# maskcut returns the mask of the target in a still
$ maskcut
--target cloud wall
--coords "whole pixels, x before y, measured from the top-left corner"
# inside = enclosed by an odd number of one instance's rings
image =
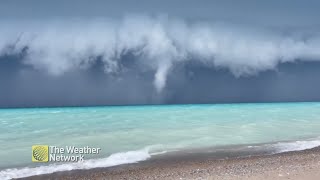
[[[115,74],[122,70],[122,57],[130,53],[141,67],[152,70],[154,74],[154,86],[159,93],[165,88],[168,75],[172,69],[184,62],[196,61],[206,67],[215,68],[227,68],[236,76],[251,75],[267,70],[274,69],[281,63],[298,61],[320,61],[320,35],[317,31],[291,30],[284,30],[213,22],[187,22],[183,20],[164,17],[130,16],[120,19],[108,19],[82,20],[70,19],[56,21],[52,20],[44,21],[20,21],[0,22],[0,56],[23,54],[22,62],[40,70],[45,71],[54,76],[58,76],[70,71],[87,68],[94,64],[98,59],[102,60],[105,72]]]

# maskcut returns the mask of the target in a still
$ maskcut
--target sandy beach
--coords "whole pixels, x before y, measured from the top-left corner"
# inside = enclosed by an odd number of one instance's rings
[[[280,154],[245,157],[218,159],[207,154],[202,155],[178,156],[163,158],[154,158],[143,162],[106,168],[99,168],[87,170],[78,170],[68,171],[30,177],[24,179],[33,179],[37,180],[44,179],[95,179],[99,180],[106,179],[187,179],[244,179],[257,180],[261,179],[272,180],[276,179],[309,180],[320,180],[320,147],[311,149],[302,151],[280,153]]]

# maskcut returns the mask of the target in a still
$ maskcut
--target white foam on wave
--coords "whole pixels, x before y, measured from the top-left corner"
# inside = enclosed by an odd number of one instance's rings
[[[118,165],[122,164],[126,164],[133,163],[146,160],[151,157],[147,148],[141,150],[118,153],[113,154],[108,157],[99,159],[94,159],[86,160],[82,162],[71,163],[59,164],[53,164],[46,166],[35,167],[31,168],[27,167],[23,168],[17,168],[7,169],[0,171],[0,180],[6,180],[14,178],[20,178],[38,175],[44,174],[48,174],[61,171],[67,171],[79,169],[89,169],[103,167],[109,167]]]
[[[320,140],[318,139],[316,140],[301,141],[287,142],[280,142],[273,145],[273,149],[274,147],[276,149],[276,153],[288,152],[293,151],[299,151],[303,150],[310,149],[320,146]]]

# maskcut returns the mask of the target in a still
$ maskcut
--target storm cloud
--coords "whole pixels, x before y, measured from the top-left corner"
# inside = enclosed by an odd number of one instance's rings
[[[35,0],[18,10],[11,1],[3,2],[0,21],[0,60],[1,106],[37,106],[129,104],[234,102],[291,101],[317,100],[319,95],[310,91],[307,86],[294,93],[284,93],[296,86],[290,76],[294,75],[296,82],[301,84],[318,83],[312,76],[317,75],[320,59],[320,26],[315,18],[318,2],[312,1],[307,4],[291,0],[290,5],[283,2],[254,3],[250,0],[235,4],[228,1],[206,1],[202,4],[185,1],[187,11],[178,10],[179,1],[153,2],[159,5],[156,9],[150,1],[141,3],[141,7],[124,3],[114,3],[110,7],[107,1],[95,1],[83,10],[85,1],[79,1],[77,5],[67,2],[63,8],[69,7],[68,10],[58,9],[60,0],[50,6],[39,1]],[[32,6],[36,11],[32,12],[27,9]],[[245,14],[246,9],[251,11],[251,15]],[[96,11],[104,7],[105,11]],[[269,15],[260,14],[268,11]],[[195,11],[199,8],[203,11]]]
[[[316,61],[320,60],[320,36],[318,32],[284,32],[277,30],[246,27],[217,23],[210,24],[205,22],[201,23],[190,23],[177,19],[172,20],[167,17],[159,17],[155,18],[143,16],[131,16],[120,20],[94,20],[89,22],[77,21],[41,22],[18,22],[2,23],[0,34],[1,39],[0,48],[1,55],[16,55],[25,52],[23,62],[37,69],[43,70],[53,75],[59,75],[77,69],[87,68],[99,59],[103,62],[105,73],[116,73],[120,70],[122,57],[129,53],[133,54],[139,65],[154,71],[154,84],[157,91],[161,92],[165,86],[170,70],[184,61],[198,61],[204,66],[215,68],[227,68],[236,76],[249,75],[276,68],[278,64],[289,62],[311,60]]]

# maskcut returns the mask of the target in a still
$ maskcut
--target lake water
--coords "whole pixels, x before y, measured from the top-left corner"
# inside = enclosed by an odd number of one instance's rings
[[[24,177],[32,175],[75,169],[88,169],[98,167],[105,167],[146,160],[155,155],[191,149],[208,148],[215,149],[223,146],[242,145],[249,145],[269,143],[275,152],[291,151],[310,148],[320,145],[320,103],[263,103],[253,104],[216,104],[194,105],[164,105],[140,106],[79,107],[43,108],[9,109],[0,109],[0,179],[7,179],[15,177]],[[91,156],[82,163],[31,163],[31,145],[42,144],[61,147],[68,146],[85,147],[85,146],[101,148],[101,153]]]

